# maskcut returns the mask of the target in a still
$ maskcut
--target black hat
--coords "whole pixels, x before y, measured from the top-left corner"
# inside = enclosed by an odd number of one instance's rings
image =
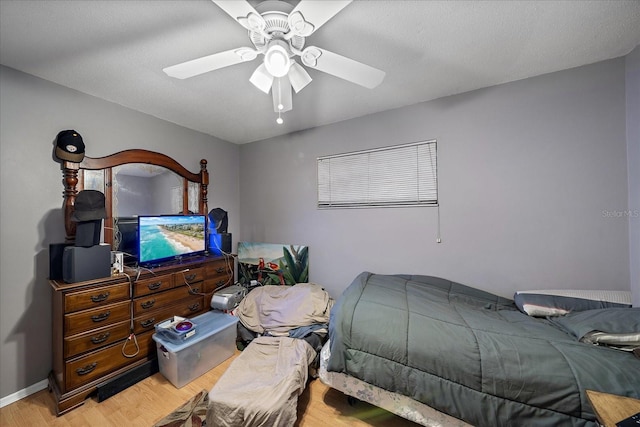
[[[74,130],[65,130],[60,132],[57,136],[56,156],[60,159],[79,163],[84,159],[85,147],[82,137]]]
[[[103,193],[96,190],[83,190],[78,193],[75,200],[74,212],[71,219],[76,222],[90,221],[102,219],[107,217],[105,206],[105,197]]]

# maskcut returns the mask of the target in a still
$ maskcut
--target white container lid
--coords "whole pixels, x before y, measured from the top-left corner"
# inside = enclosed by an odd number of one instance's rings
[[[196,334],[179,344],[174,343],[166,340],[154,333],[152,337],[155,341],[165,347],[170,353],[177,353],[184,349],[213,335],[231,326],[235,326],[239,319],[232,315],[218,311],[213,310],[190,319],[196,325]]]

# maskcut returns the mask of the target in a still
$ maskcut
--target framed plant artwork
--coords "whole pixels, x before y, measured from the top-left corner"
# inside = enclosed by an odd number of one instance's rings
[[[238,281],[245,285],[253,285],[252,280],[262,285],[291,285],[308,282],[309,273],[308,256],[308,246],[288,244],[279,244],[248,242],[238,242]]]

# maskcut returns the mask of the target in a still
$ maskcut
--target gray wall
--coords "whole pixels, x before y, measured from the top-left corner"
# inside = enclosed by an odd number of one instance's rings
[[[241,239],[245,241],[310,245],[310,280],[324,286],[336,297],[360,271],[425,274],[448,278],[508,297],[521,289],[561,288],[629,290],[629,230],[627,218],[608,217],[603,212],[626,210],[628,205],[625,112],[625,59],[617,59],[484,89],[241,146]],[[320,210],[316,208],[316,160],[318,156],[429,139],[438,139],[439,190],[442,243],[437,243],[438,208],[407,208]]]
[[[627,129],[627,160],[629,171],[628,177],[629,193],[629,233],[630,269],[631,287],[633,295],[634,306],[640,306],[640,45],[626,56],[626,107]]]
[[[0,67],[0,174],[0,344],[0,394],[3,398],[45,380],[51,368],[51,291],[48,281],[48,244],[65,241],[62,211],[62,177],[60,165],[53,157],[54,140],[60,130],[75,129],[83,136],[88,156],[98,157],[131,148],[143,148],[168,154],[193,172],[198,172],[200,159],[207,158],[210,175],[209,208],[220,206],[229,212],[231,233],[239,233],[239,202],[238,193],[239,147],[234,145],[69,89],[5,67]]]

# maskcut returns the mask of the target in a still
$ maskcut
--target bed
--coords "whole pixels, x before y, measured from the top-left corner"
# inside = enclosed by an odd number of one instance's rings
[[[444,426],[472,425],[477,426],[597,426],[595,415],[585,395],[588,389],[640,399],[640,359],[631,350],[640,344],[640,310],[624,303],[576,299],[580,308],[572,310],[572,298],[552,297],[551,301],[565,304],[557,316],[533,316],[526,313],[532,299],[545,298],[535,294],[518,296],[518,302],[440,278],[410,275],[381,275],[365,272],[358,276],[337,300],[331,312],[328,341],[321,353],[320,379],[327,384],[359,399],[375,404],[423,425]],[[604,333],[611,342],[597,342],[597,333]],[[534,306],[538,307],[543,303],[537,299]]]

